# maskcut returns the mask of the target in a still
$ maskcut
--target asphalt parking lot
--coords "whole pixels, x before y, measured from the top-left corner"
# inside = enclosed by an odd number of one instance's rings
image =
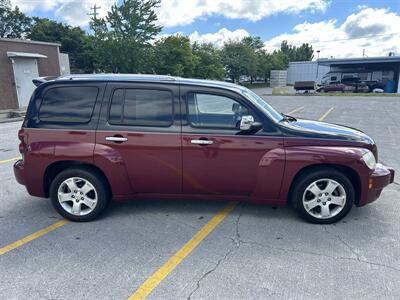
[[[276,207],[239,203],[222,215],[218,213],[230,202],[215,202],[138,201],[126,204],[113,204],[100,219],[89,223],[77,223],[63,222],[47,200],[29,196],[24,187],[17,184],[12,171],[14,158],[19,156],[17,134],[21,122],[0,124],[0,299],[124,299],[149,294],[147,299],[272,299],[283,298],[304,299],[315,298],[336,299],[375,298],[400,299],[400,184],[400,101],[399,97],[269,96],[267,101],[281,111],[300,118],[320,119],[361,129],[373,137],[378,145],[380,161],[396,169],[396,183],[387,187],[378,201],[362,208],[354,208],[344,220],[336,224],[323,226],[305,223],[288,207]],[[202,239],[192,238],[205,227],[208,232]],[[219,221],[209,225],[216,215],[220,217]],[[176,253],[185,246],[185,251]],[[48,227],[57,224],[58,228]]]

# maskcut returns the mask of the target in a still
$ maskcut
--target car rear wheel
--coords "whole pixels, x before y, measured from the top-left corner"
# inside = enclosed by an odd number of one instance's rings
[[[320,169],[307,173],[299,178],[294,184],[291,200],[301,217],[310,222],[321,224],[328,224],[336,222],[344,217],[352,208],[354,201],[354,188],[350,180],[342,173],[333,169]]]
[[[62,216],[72,221],[84,222],[93,220],[105,209],[109,200],[109,193],[107,187],[103,178],[96,172],[89,169],[72,168],[64,171],[58,174],[53,181],[50,187],[50,195],[53,206]]]

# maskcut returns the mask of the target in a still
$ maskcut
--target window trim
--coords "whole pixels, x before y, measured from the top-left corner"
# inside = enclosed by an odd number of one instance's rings
[[[44,91],[43,95],[41,95],[40,104],[37,110],[37,119],[39,123],[50,124],[65,124],[82,125],[86,125],[90,123],[92,121],[95,108],[101,91],[99,86],[92,85],[88,85],[82,84],[84,85],[59,85],[51,86]],[[41,111],[43,103],[45,98],[48,93],[49,92],[54,89],[62,89],[64,88],[95,88],[97,91],[94,101],[92,109],[88,120],[84,122],[66,121],[50,121],[41,119],[40,116]]]
[[[113,87],[110,94],[106,116],[106,121],[108,125],[115,126],[121,126],[132,127],[161,128],[169,128],[173,126],[175,122],[175,111],[174,94],[172,90],[168,89],[164,89],[155,87],[156,88],[132,87]],[[111,107],[113,100],[114,94],[116,90],[124,90],[124,97],[122,103],[121,111],[124,115],[125,106],[126,92],[127,89],[134,90],[151,90],[168,92],[171,96],[172,116],[171,122],[167,125],[152,125],[136,124],[132,124],[116,123],[110,122],[110,115]]]

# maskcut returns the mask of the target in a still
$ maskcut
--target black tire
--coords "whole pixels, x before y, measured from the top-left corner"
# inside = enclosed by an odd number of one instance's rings
[[[296,179],[291,190],[290,201],[300,216],[308,222],[319,224],[329,224],[337,222],[348,214],[354,203],[355,197],[355,193],[353,185],[346,175],[332,168],[322,168],[318,169],[313,169],[303,174]],[[307,188],[314,182],[323,179],[330,179],[335,181],[341,185],[346,193],[345,202],[341,211],[332,217],[328,218],[318,218],[309,213],[303,205],[303,196]],[[332,204],[328,204],[328,206]]]
[[[105,209],[110,199],[110,194],[107,183],[103,177],[95,170],[90,168],[84,167],[74,167],[65,170],[61,172],[55,177],[50,186],[50,197],[53,205],[57,212],[64,217],[69,220],[77,222],[86,222],[91,221],[98,217]],[[97,196],[97,203],[94,208],[91,212],[85,215],[80,215],[80,216],[72,214],[63,208],[58,199],[58,190],[61,184],[67,179],[73,177],[78,177],[83,179],[89,182],[94,188],[96,192]]]

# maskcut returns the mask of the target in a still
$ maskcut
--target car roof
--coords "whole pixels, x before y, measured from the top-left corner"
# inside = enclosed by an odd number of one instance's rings
[[[244,87],[231,83],[222,81],[199,79],[178,77],[166,75],[128,74],[73,74],[71,75],[66,75],[55,78],[49,81],[55,82],[66,81],[87,81],[108,81],[122,82],[120,81],[129,82],[138,82],[161,83],[166,83],[186,85],[194,85],[201,86],[222,88],[231,90],[236,91],[240,91],[244,89]]]

